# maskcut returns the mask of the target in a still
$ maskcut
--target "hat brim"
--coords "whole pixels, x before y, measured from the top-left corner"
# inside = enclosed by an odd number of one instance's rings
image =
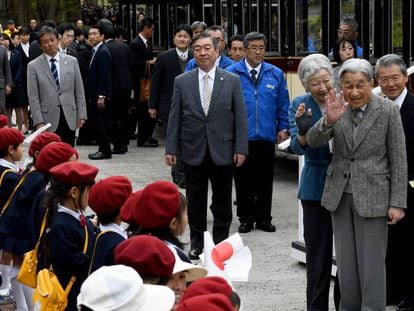
[[[143,284],[146,294],[146,299],[144,303],[137,311],[169,311],[173,308],[175,301],[175,296],[172,290],[165,286],[155,285]]]
[[[188,263],[181,260],[176,260],[173,271],[173,274],[185,271],[186,273],[186,281],[188,282],[192,282],[198,279],[205,277],[207,274],[207,270],[203,267]]]

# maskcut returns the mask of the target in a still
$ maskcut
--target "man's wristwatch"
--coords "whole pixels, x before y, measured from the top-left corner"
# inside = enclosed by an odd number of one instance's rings
[[[105,96],[101,95],[99,95],[98,98],[101,99],[105,99]]]

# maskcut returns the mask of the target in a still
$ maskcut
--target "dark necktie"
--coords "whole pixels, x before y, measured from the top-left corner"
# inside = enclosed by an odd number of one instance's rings
[[[147,45],[147,49],[150,51],[152,51],[152,46],[150,40],[147,40],[146,45]]]
[[[252,80],[255,86],[257,85],[257,76],[256,78],[257,71],[254,69],[253,69],[250,71]]]
[[[90,63],[92,63],[95,52],[96,52],[94,48],[93,48],[91,52],[90,61]]]
[[[57,67],[55,63],[56,61],[56,59],[52,58],[50,59],[51,65],[51,69],[52,75],[55,81],[58,88],[59,90],[60,88],[60,86],[58,74]]]
[[[364,112],[361,109],[357,108],[352,110],[352,123],[356,128],[360,123],[362,119],[361,114],[362,113]]]

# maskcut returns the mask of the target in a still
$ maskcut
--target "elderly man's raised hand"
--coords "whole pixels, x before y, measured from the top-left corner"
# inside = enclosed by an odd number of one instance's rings
[[[342,116],[345,112],[347,108],[349,102],[345,102],[343,96],[342,92],[337,96],[336,92],[332,89],[325,98],[325,106],[327,123],[329,124],[333,124],[337,122]]]

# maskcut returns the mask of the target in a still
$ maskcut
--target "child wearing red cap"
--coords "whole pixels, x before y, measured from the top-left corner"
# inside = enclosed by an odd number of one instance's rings
[[[32,302],[33,289],[26,286],[17,281],[16,277],[20,268],[25,253],[33,249],[37,239],[37,231],[35,235],[32,211],[33,202],[41,190],[45,187],[43,170],[38,170],[32,167],[23,173],[8,202],[4,209],[0,219],[0,240],[4,241],[3,248],[3,261],[7,259],[8,264],[12,264],[10,275],[13,294],[16,299],[16,306],[18,310],[33,309]],[[42,150],[42,156],[40,160],[41,167],[46,167],[75,158],[76,159],[77,154],[76,150],[69,145],[61,142],[52,143],[46,147],[47,141],[60,139],[58,136],[52,133],[47,133],[52,135],[46,135],[40,140],[34,140],[30,146],[29,153],[36,158]],[[44,212],[40,212],[37,228],[40,230],[40,225],[43,218]]]
[[[22,145],[24,138],[20,131],[12,128],[1,128],[0,131],[0,211],[2,212],[3,208],[13,191],[18,181],[20,168],[16,162],[21,161],[23,154],[23,149]],[[0,287],[0,300],[6,299],[9,293],[10,279],[9,275],[10,271],[10,261],[6,258],[0,258],[0,272],[2,276],[2,283]],[[5,241],[0,236],[0,249],[3,249]]]
[[[100,232],[97,236],[95,243],[89,271],[89,274],[103,266],[114,265],[114,258],[113,251],[116,246],[128,238],[126,232],[121,226],[121,220],[120,213],[121,207],[132,192],[132,187],[131,183],[126,177],[120,176],[112,176],[101,180],[92,186],[89,195],[89,205],[92,210],[96,212],[100,224],[99,228]]]
[[[8,127],[9,123],[8,117],[6,115],[0,114],[0,128],[3,128]]]
[[[161,180],[150,184],[140,191],[140,195],[136,195],[126,202],[125,205],[133,205],[133,208],[126,206],[133,211],[133,217],[139,228],[135,234],[140,235],[149,234],[157,237],[165,242],[169,245],[173,245],[181,259],[187,262],[191,262],[187,256],[183,253],[183,245],[178,237],[184,233],[188,224],[187,205],[186,198],[178,190],[176,185],[168,181]]]
[[[68,297],[68,305],[66,310],[73,311],[77,310],[76,303],[76,298],[79,293],[82,282],[86,279],[92,253],[94,234],[94,228],[92,222],[83,216],[83,211],[87,207],[89,191],[93,184],[98,171],[96,167],[86,164],[78,162],[68,162],[58,165],[49,170],[50,175],[52,176],[46,198],[47,218],[46,226],[48,229],[41,247],[45,256],[44,268],[51,265],[63,288],[66,288],[72,276],[76,276],[76,280],[72,287]],[[82,252],[86,244],[87,246],[86,253]]]

